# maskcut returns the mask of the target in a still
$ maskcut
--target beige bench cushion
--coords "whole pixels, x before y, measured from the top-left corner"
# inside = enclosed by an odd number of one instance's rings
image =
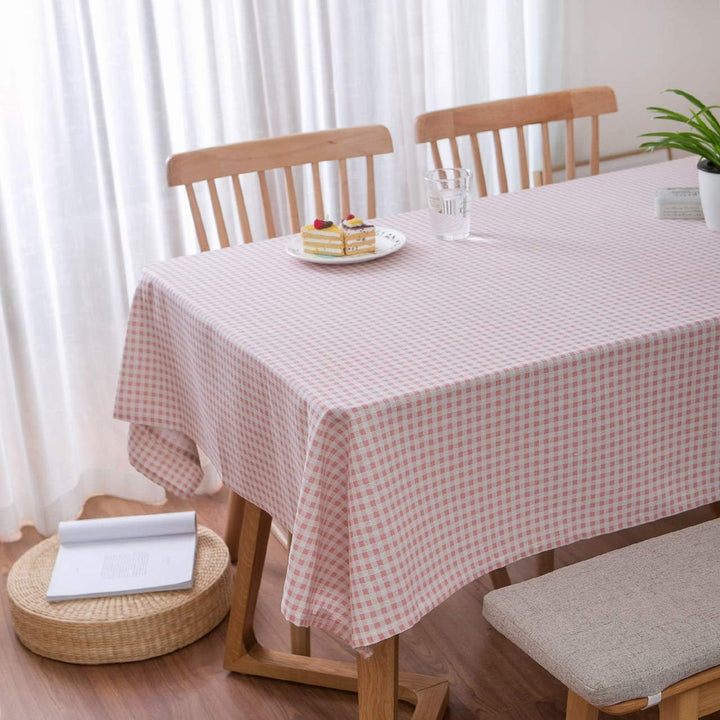
[[[490,592],[484,599],[484,615],[491,624],[568,687],[594,705],[605,706],[629,699],[654,695],[675,682],[720,663],[720,520],[713,521],[623,548],[528,581]]]

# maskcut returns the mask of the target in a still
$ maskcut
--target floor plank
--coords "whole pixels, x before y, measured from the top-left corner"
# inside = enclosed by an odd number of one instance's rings
[[[42,538],[31,528],[25,528],[19,542],[0,544],[0,592],[3,622],[0,626],[0,720],[118,720],[193,719],[201,717],[271,720],[348,720],[357,717],[355,697],[351,694],[230,674],[222,669],[223,645],[227,621],[193,645],[162,657],[139,662],[101,666],[79,666],[44,659],[26,650],[14,636],[6,598],[7,574],[15,559]],[[563,720],[565,695],[562,685],[495,631],[482,619],[482,599],[491,587],[488,577],[479,579],[451,597],[401,638],[400,669],[428,674],[444,674],[451,678],[451,698],[446,720]],[[285,552],[272,537],[256,617],[258,639],[268,645],[289,651],[289,631],[278,611],[284,577]],[[87,501],[83,518],[196,509],[200,523],[222,534],[226,499],[224,491],[213,496],[199,497],[189,502],[171,499],[161,507],[98,496]],[[556,566],[565,565],[618,547],[713,518],[707,507],[662,521],[569,546],[556,551]],[[312,638],[313,653],[337,659],[352,659],[352,655],[332,636],[314,631]],[[515,582],[531,576],[536,569],[532,558],[513,565],[509,572]],[[656,708],[626,717],[632,720],[658,720]],[[401,719],[410,717],[409,709],[402,710]],[[720,712],[707,718],[720,720]]]

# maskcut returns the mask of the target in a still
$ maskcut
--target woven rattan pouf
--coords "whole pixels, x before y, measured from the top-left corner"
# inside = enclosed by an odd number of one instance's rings
[[[207,528],[199,526],[193,589],[47,603],[45,596],[58,549],[58,536],[50,537],[32,548],[19,558],[9,573],[7,587],[12,621],[19,640],[29,649],[42,656],[71,663],[96,664],[136,661],[165,654],[194,642],[218,625],[229,610],[232,588],[231,566],[226,545],[216,534]]]

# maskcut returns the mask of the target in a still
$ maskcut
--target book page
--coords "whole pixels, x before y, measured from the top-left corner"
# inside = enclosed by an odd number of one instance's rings
[[[161,535],[169,535],[196,532],[196,515],[194,511],[131,516],[100,518],[95,519],[60,522],[58,529],[59,540],[62,545],[69,543],[87,542],[135,537],[149,537]]]
[[[77,598],[127,594],[160,590],[191,589],[194,568],[196,536],[192,534],[108,541],[97,544],[81,543],[61,546],[46,597],[50,601]]]
[[[166,590],[188,589],[192,587],[197,540],[195,512],[101,519],[98,523],[92,520],[69,523],[70,531],[63,533],[63,538],[86,538],[81,542],[61,542],[46,597],[51,602],[63,600]],[[118,537],[123,530],[133,536]],[[143,529],[147,535],[138,535]]]

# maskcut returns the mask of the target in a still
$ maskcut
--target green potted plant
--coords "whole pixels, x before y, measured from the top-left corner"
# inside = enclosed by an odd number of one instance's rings
[[[659,132],[646,133],[641,136],[655,139],[641,143],[641,148],[652,150],[660,148],[676,148],[699,156],[698,169],[698,177],[700,196],[704,217],[709,228],[715,231],[720,231],[720,123],[712,111],[720,106],[708,106],[689,93],[678,89],[666,90],[682,97],[692,104],[688,115],[669,109],[651,106],[646,109],[656,114],[653,119],[674,121],[685,126],[681,129]]]

